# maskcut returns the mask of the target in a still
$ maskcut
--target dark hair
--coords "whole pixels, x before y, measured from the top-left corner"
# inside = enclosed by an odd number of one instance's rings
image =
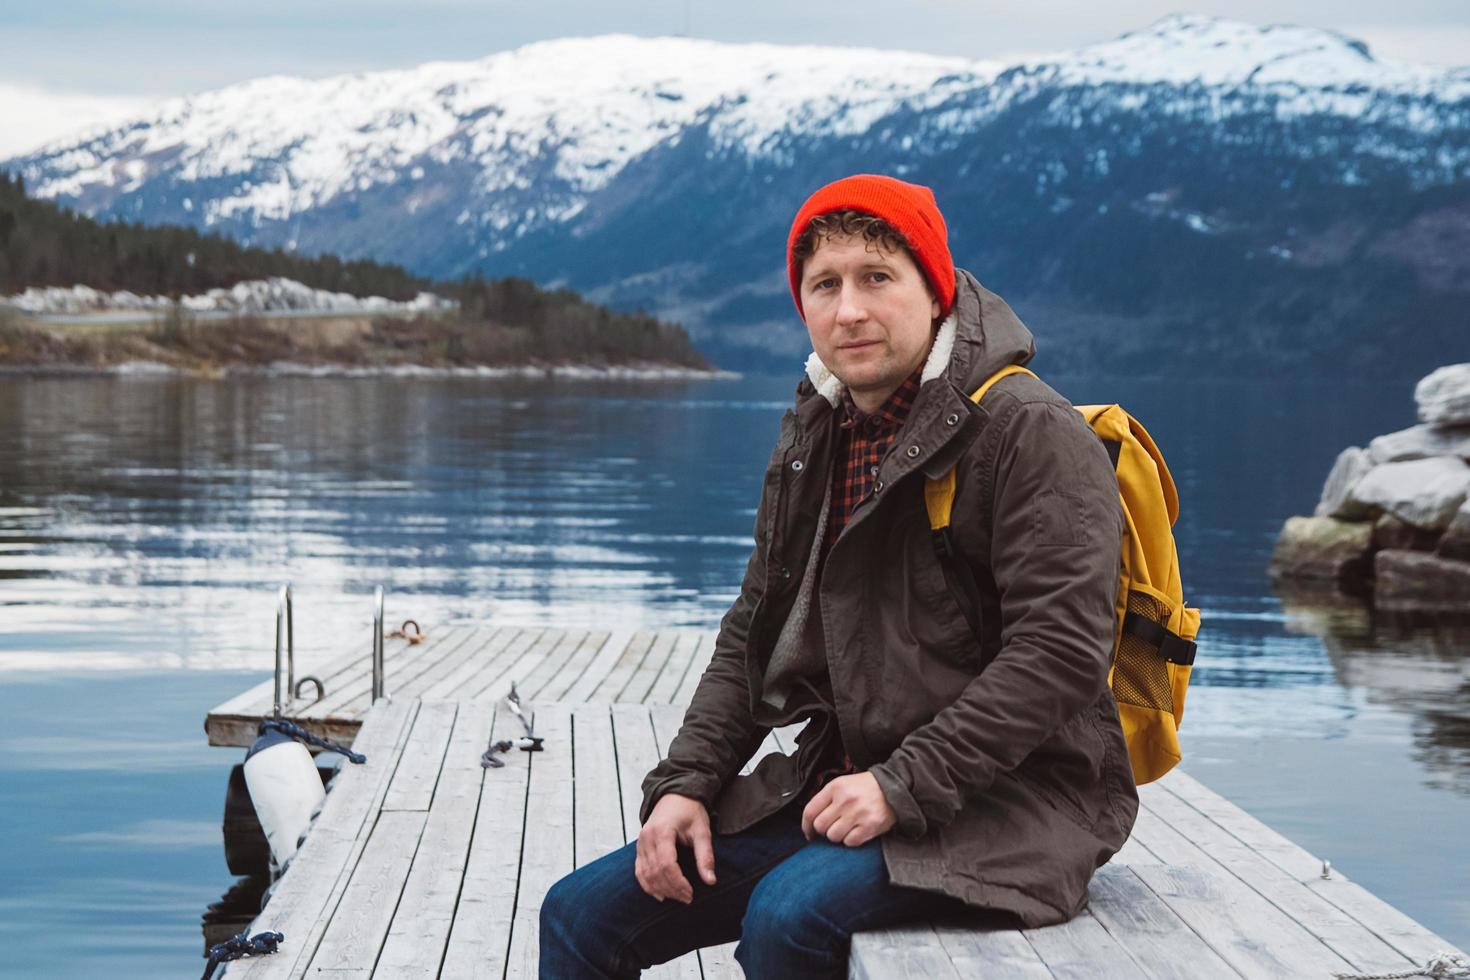
[[[840,210],[814,216],[793,246],[793,256],[799,269],[803,268],[805,261],[813,255],[822,242],[835,237],[861,237],[867,242],[877,242],[888,251],[903,252],[914,260],[913,251],[904,235],[882,218],[854,210]]]

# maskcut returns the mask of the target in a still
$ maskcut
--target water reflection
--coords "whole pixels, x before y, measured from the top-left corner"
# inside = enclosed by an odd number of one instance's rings
[[[766,399],[680,398],[687,383],[666,386],[536,382],[376,382],[313,380],[59,379],[17,382],[0,387],[0,414],[13,436],[0,443],[0,575],[7,580],[8,619],[0,628],[0,669],[263,666],[271,642],[270,595],[276,581],[295,581],[303,661],[340,649],[342,636],[371,636],[366,596],[377,582],[390,588],[390,618],[589,622],[634,626],[708,625],[724,611],[748,551],[759,468],[731,464],[764,453],[778,413]],[[705,394],[739,393],[727,382],[702,384]],[[749,420],[755,412],[770,415],[769,428]]]
[[[1364,692],[1369,703],[1401,712],[1411,717],[1414,759],[1422,766],[1431,785],[1470,795],[1470,610],[1460,614],[1386,612],[1346,597],[1301,592],[1281,596],[1288,630],[1313,636],[1322,643],[1337,683],[1346,689]]]

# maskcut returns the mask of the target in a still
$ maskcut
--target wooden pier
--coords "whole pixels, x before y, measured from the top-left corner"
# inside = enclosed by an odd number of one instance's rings
[[[278,930],[286,936],[276,955],[229,964],[227,977],[536,977],[540,900],[556,879],[637,836],[641,783],[679,727],[687,700],[711,653],[714,634],[677,631],[629,634],[571,630],[462,627],[440,630],[425,644],[390,647],[386,654],[388,699],[367,704],[367,658],[357,654],[323,671],[328,698],[286,713],[319,731],[352,740],[369,762],[342,768],[304,845],[249,931]],[[1410,970],[1453,946],[1323,863],[1188,776],[1179,771],[1141,790],[1143,807],[1129,844],[1092,880],[1090,908],[1068,924],[1032,930],[981,928],[978,920],[948,920],[857,935],[852,946],[851,976],[879,980],[901,977],[1300,978]],[[206,722],[212,744],[243,744],[271,705],[268,683],[214,709]],[[546,746],[542,753],[508,752],[504,768],[482,769],[479,760],[489,741],[524,733],[502,698],[513,680]],[[647,972],[646,977],[740,978],[729,945],[698,951]],[[795,727],[773,731],[757,754],[794,750]]]

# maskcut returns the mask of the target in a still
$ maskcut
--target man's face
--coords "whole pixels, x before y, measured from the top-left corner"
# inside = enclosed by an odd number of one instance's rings
[[[875,410],[926,358],[932,341],[934,320],[941,309],[918,267],[904,250],[893,251],[859,236],[836,236],[820,241],[814,254],[805,262],[800,287],[805,321],[815,352],[832,373],[849,388],[856,406],[865,412]]]

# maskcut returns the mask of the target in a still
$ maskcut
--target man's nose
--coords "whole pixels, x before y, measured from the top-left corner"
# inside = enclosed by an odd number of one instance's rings
[[[837,311],[837,321],[842,324],[848,324],[860,322],[866,317],[866,311],[861,299],[859,292],[855,286],[844,283],[841,289]]]

